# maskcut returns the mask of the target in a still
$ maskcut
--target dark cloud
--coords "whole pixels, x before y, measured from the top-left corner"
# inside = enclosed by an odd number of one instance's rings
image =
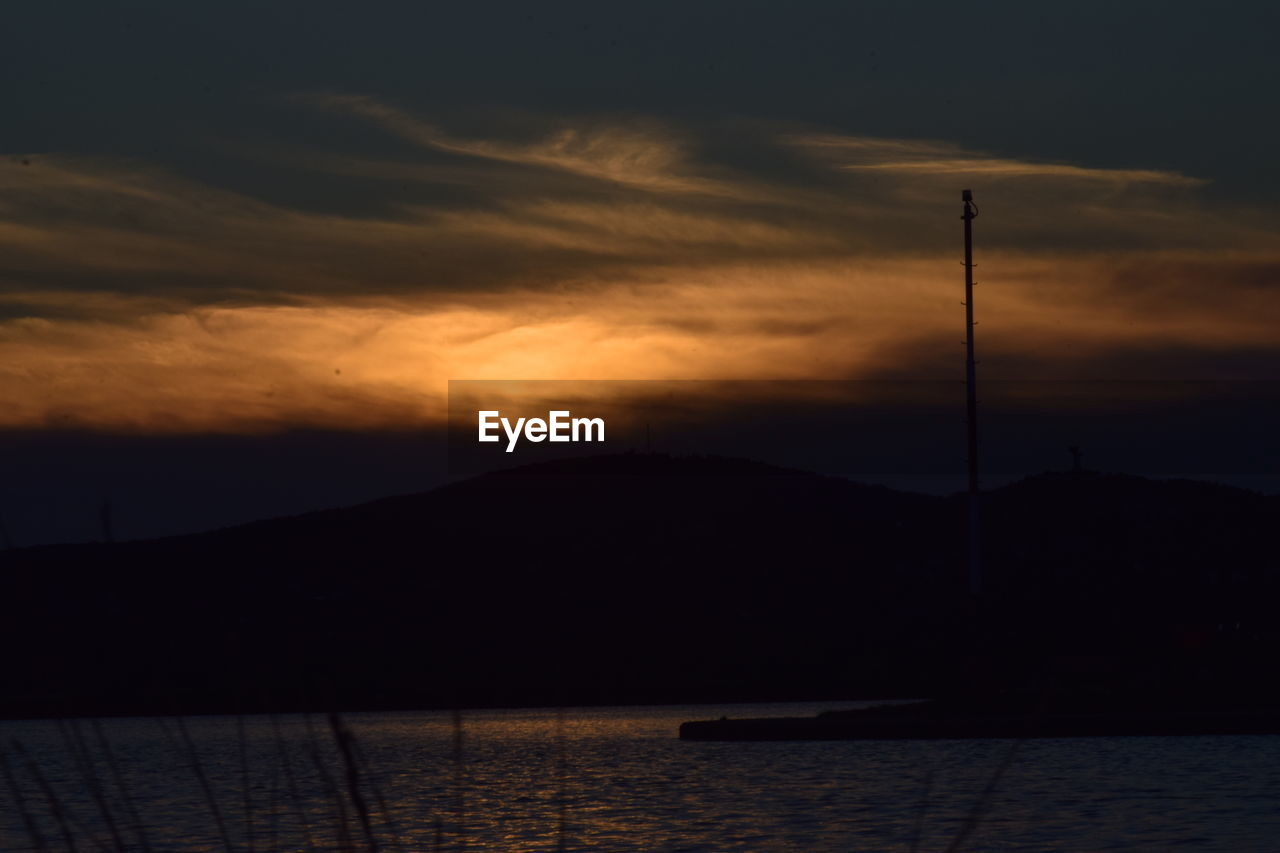
[[[1131,340],[1117,340],[1109,345],[1074,348],[1068,331],[1052,346],[1005,333],[977,337],[983,380],[998,383],[1029,383],[1044,382],[1093,383],[1114,381],[1152,383],[1153,388],[1164,382],[1191,397],[1216,382],[1241,383],[1240,388],[1263,387],[1280,380],[1280,344],[1219,345],[1154,343],[1143,346]],[[882,369],[872,371],[873,378],[889,381],[935,380],[950,376],[963,380],[963,348],[955,336],[933,335],[887,347]]]
[[[184,4],[136,3],[114,8],[86,2],[27,4],[8,13],[8,29],[21,35],[6,52],[11,142],[16,151],[76,151],[184,159],[210,134],[257,123],[282,136],[315,138],[317,128],[271,101],[284,92],[331,90],[371,93],[421,113],[461,115],[504,108],[559,114],[626,112],[674,117],[737,115],[816,123],[845,133],[955,140],[968,147],[1113,168],[1157,168],[1212,178],[1227,194],[1275,201],[1277,118],[1265,105],[1279,82],[1270,37],[1280,22],[1271,4],[1248,2],[1210,11],[1191,3],[1077,3],[1052,7],[1010,2],[965,6],[940,1],[861,3],[650,3],[640,8],[581,3],[459,5],[378,2],[354,14],[346,3]],[[325,129],[337,142],[351,133]]]
[[[775,167],[754,172],[730,155],[719,126],[705,122],[679,126],[651,119],[524,119],[521,132],[486,138],[453,131],[368,96],[313,95],[294,105],[327,115],[331,122],[359,121],[411,143],[420,160],[383,161],[308,147],[292,160],[285,149],[267,148],[265,156],[281,171],[306,175],[314,202],[336,181],[327,211],[313,203],[291,206],[188,179],[143,162],[52,155],[0,164],[0,243],[6,248],[0,274],[24,287],[169,296],[197,305],[250,300],[269,304],[307,296],[351,298],[542,287],[586,280],[643,281],[674,265],[714,269],[727,263],[806,263],[908,252],[934,253],[954,242],[955,187],[976,186],[984,209],[982,243],[989,248],[1123,250],[1180,247],[1249,250],[1270,240],[1273,216],[1221,206],[1209,218],[1194,197],[1205,181],[1159,170],[1103,168],[994,156],[948,143],[833,134],[759,122],[740,124],[738,136],[757,162],[773,151]],[[348,197],[365,199],[363,208],[340,210]]]

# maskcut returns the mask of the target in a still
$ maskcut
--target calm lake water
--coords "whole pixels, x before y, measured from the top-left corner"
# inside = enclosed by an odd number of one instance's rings
[[[352,765],[379,849],[413,851],[805,851],[945,850],[968,827],[964,850],[1280,850],[1280,736],[1090,739],[723,744],[679,742],[678,722],[724,716],[799,715],[855,703],[816,705],[748,705],[491,711],[349,714],[341,718],[354,739],[351,764],[344,761],[326,717],[192,717],[184,722],[190,745],[174,721],[134,718],[60,725],[44,721],[0,722],[5,761],[0,782],[0,850],[37,850],[37,836],[52,850],[69,849],[68,834],[81,850],[116,849],[112,829],[125,849],[173,850],[336,850],[369,848],[345,775]]]

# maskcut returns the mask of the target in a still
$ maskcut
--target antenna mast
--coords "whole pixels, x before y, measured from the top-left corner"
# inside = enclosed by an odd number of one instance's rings
[[[977,428],[976,363],[975,357],[973,288],[972,221],[978,214],[971,190],[965,189],[962,193],[963,208],[966,327],[966,373],[968,496],[968,559],[970,592],[976,597],[981,593],[982,579],[980,552],[979,525],[978,439]]]

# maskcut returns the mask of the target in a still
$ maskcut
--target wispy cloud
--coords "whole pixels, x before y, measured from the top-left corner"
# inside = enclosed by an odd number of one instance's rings
[[[855,172],[885,172],[915,175],[966,177],[977,179],[1008,179],[1051,178],[1071,181],[1160,184],[1170,186],[1195,187],[1207,184],[1205,180],[1168,171],[1137,169],[1090,168],[1077,165],[991,156],[942,142],[817,134],[788,136],[790,143],[824,158],[837,168]]]
[[[524,143],[456,137],[389,105],[365,96],[335,95],[305,95],[305,101],[375,121],[388,130],[422,146],[469,157],[549,169],[653,192],[743,197],[743,188],[693,173],[679,137],[655,122],[632,121],[625,124],[595,123],[563,127],[542,138]]]
[[[754,130],[752,158],[717,160],[695,126],[676,130],[649,120],[579,122],[532,130],[522,140],[469,138],[366,98],[324,96],[310,102],[372,123],[415,143],[424,159],[393,163],[333,151],[276,163],[319,193],[333,176],[357,180],[363,208],[269,201],[133,163],[54,156],[0,160],[0,389],[2,426],[78,425],[114,429],[176,431],[273,429],[294,426],[402,426],[439,421],[448,378],[645,379],[839,378],[946,374],[961,330],[956,236],[959,187],[973,187],[982,201],[980,292],[985,371],[1071,374],[1197,370],[1194,354],[1275,351],[1274,319],[1280,315],[1280,255],[1273,249],[1274,215],[1215,206],[1207,217],[1196,179],[1161,171],[1058,164],[987,155],[944,143]]]

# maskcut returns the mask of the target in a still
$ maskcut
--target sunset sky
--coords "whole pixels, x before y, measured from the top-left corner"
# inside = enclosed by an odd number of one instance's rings
[[[11,439],[3,511],[13,537],[76,539],[70,516],[110,493],[141,536],[412,489],[434,462],[393,462],[410,435],[441,426],[448,379],[959,379],[963,326],[959,190],[972,187],[977,199],[979,345],[984,377],[1016,379],[1275,379],[1280,365],[1280,128],[1276,6],[1264,3],[914,3],[382,4],[102,4],[36,3],[6,14],[6,111],[0,184],[0,426]],[[346,472],[322,490],[266,484],[267,503],[236,497],[290,473],[261,464],[321,433],[346,449],[315,451]],[[196,491],[182,512],[144,524],[147,507]]]

